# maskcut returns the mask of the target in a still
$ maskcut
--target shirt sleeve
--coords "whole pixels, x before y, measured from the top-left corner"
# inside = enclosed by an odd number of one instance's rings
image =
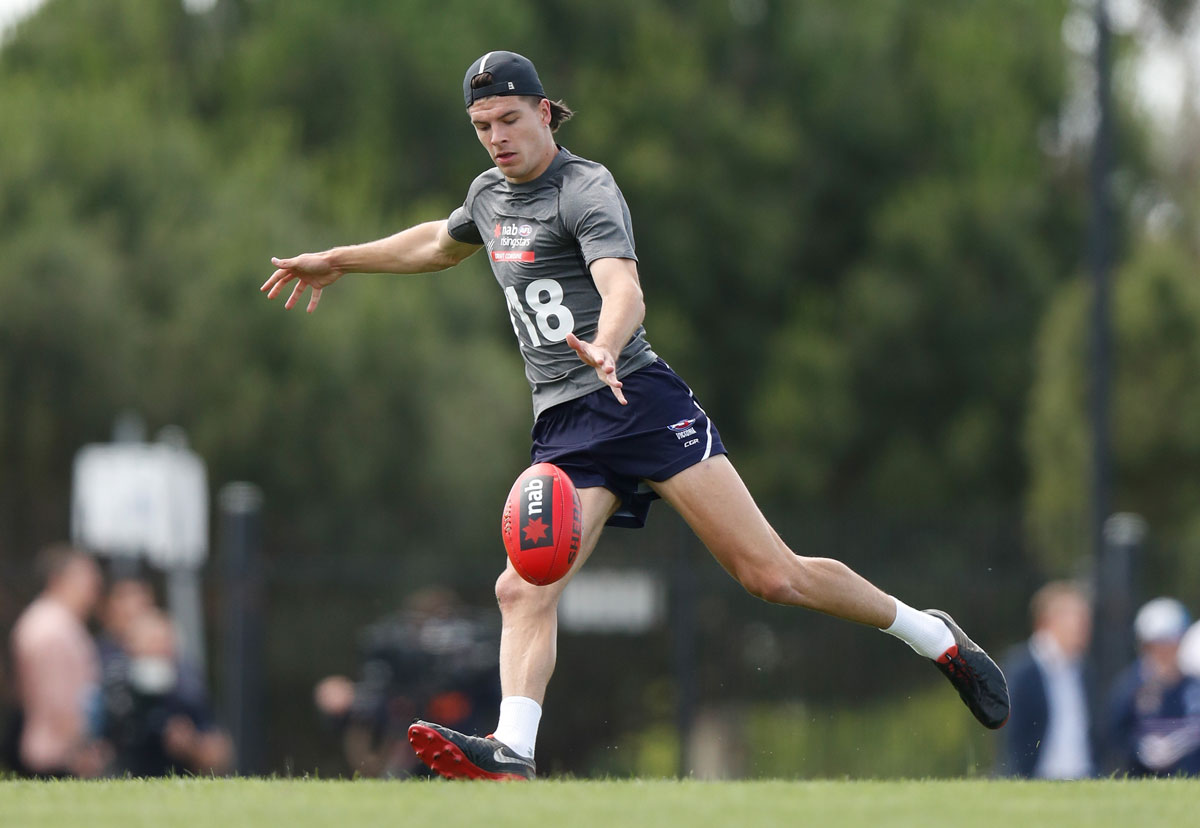
[[[561,197],[561,213],[567,228],[575,237],[587,266],[599,258],[622,258],[636,260],[631,217],[625,200],[611,174],[605,168],[579,186],[564,188]]]
[[[471,215],[469,206],[471,199],[469,195],[467,201],[461,206],[452,211],[447,221],[447,231],[450,236],[457,241],[468,244],[483,245],[483,240]]]

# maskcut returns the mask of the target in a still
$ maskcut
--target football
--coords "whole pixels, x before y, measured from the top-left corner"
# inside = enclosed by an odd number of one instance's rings
[[[517,478],[508,495],[502,513],[502,536],[508,557],[516,571],[528,582],[537,585],[547,585],[559,580],[568,572],[578,554],[581,537],[581,505],[574,484],[564,471],[551,463],[539,463],[528,468]]]

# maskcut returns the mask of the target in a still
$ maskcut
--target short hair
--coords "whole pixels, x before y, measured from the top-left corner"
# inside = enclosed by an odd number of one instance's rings
[[[82,559],[91,560],[91,555],[83,549],[64,542],[60,542],[45,547],[38,552],[35,561],[35,571],[42,587],[48,586],[77,561]]]
[[[547,99],[550,105],[551,120],[549,125],[552,132],[556,132],[561,125],[574,116],[574,111],[567,106],[564,101],[560,100],[555,101]],[[470,88],[479,89],[491,85],[494,81],[494,77],[491,72],[483,72],[473,77],[470,83]],[[515,96],[519,97],[536,107],[541,98],[531,95]],[[479,100],[485,100],[488,98],[480,98]]]
[[[1048,582],[1037,590],[1033,595],[1030,601],[1030,617],[1035,628],[1055,602],[1064,597],[1073,597],[1090,604],[1090,596],[1088,590],[1078,582],[1067,580],[1058,580]]]

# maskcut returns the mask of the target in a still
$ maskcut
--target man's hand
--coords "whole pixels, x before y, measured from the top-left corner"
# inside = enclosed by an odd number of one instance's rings
[[[312,253],[285,259],[275,258],[271,260],[277,269],[260,289],[268,294],[268,299],[274,299],[289,282],[295,280],[296,284],[285,304],[285,308],[291,309],[309,285],[313,289],[306,311],[310,313],[317,308],[323,289],[344,275],[344,271],[334,268],[325,253]]]
[[[192,720],[183,715],[173,715],[166,721],[162,735],[162,746],[168,756],[186,765],[191,765],[199,736],[198,732]]]
[[[627,405],[627,401],[622,392],[623,385],[617,377],[616,372],[616,361],[611,351],[606,348],[581,340],[572,333],[567,333],[566,344],[576,351],[582,361],[594,368],[600,379],[608,385],[621,405]]]

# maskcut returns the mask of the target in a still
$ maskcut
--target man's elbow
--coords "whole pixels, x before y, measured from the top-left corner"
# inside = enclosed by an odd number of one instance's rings
[[[429,258],[432,271],[439,271],[447,269],[454,266],[462,260],[457,258],[447,251],[437,248]]]
[[[452,244],[438,243],[435,247],[430,257],[431,262],[435,264],[437,270],[443,270],[458,265],[477,251],[479,247],[474,245],[457,243]]]
[[[468,254],[464,254],[456,249],[449,249],[437,246],[428,258],[432,270],[439,271],[450,268],[460,263],[466,258]]]

